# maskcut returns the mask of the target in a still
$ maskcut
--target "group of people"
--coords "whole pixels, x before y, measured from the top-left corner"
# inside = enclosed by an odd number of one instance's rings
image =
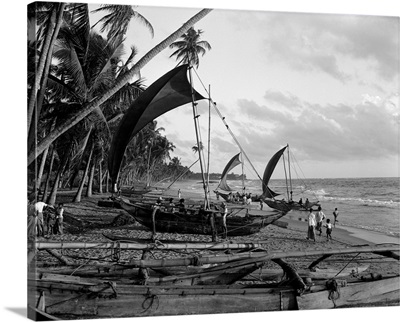
[[[39,237],[51,236],[57,234],[63,234],[63,218],[64,208],[61,202],[56,208],[41,201],[33,203],[28,203],[28,237],[32,238]]]
[[[310,207],[308,218],[308,228],[307,239],[316,241],[315,235],[318,231],[320,237],[324,226],[326,229],[326,240],[332,240],[332,229],[333,229],[331,221],[328,217],[327,219],[325,215],[322,211],[322,209],[319,205],[316,215],[311,207]],[[339,213],[337,207],[333,213],[334,217],[334,221],[333,226],[335,227]],[[326,219],[325,226],[323,223],[324,219]]]

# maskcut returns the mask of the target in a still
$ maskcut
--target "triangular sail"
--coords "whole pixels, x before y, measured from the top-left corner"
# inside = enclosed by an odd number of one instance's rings
[[[272,198],[278,195],[279,195],[268,188],[268,184],[274,170],[279,160],[287,147],[286,145],[285,147],[280,150],[276,153],[273,156],[268,163],[264,172],[263,179],[263,197],[268,198]]]
[[[134,136],[150,122],[161,115],[179,106],[192,102],[192,98],[197,101],[205,98],[192,88],[187,78],[188,65],[182,65],[170,71],[157,80],[144,91],[131,105],[122,119],[116,132],[113,137],[112,143],[110,149],[108,163],[108,167],[113,186],[116,181],[127,145]]]
[[[220,182],[217,188],[225,191],[232,191],[232,190],[226,182],[228,173],[234,168],[242,162],[239,159],[239,157],[240,153],[239,153],[233,157],[227,164],[224,169],[222,173]]]

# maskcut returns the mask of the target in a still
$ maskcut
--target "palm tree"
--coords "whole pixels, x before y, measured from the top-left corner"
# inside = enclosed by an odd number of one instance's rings
[[[126,34],[129,25],[133,18],[137,20],[141,23],[145,25],[150,32],[153,37],[154,35],[154,30],[150,22],[143,16],[138,12],[134,10],[134,6],[124,5],[118,5],[106,4],[97,9],[92,11],[93,13],[106,11],[110,13],[99,20],[93,27],[95,27],[98,23],[102,23],[101,32],[108,31],[107,36],[108,41],[118,43],[122,42],[123,38]]]
[[[204,148],[204,146],[202,142],[200,140],[199,146],[196,145],[192,147],[192,151],[195,153],[200,153],[200,150],[201,152]]]
[[[45,34],[44,39],[40,47],[38,65],[35,64],[35,75],[34,80],[31,86],[28,104],[28,133],[35,134],[35,128],[31,127],[36,102],[36,115],[40,115],[41,102],[37,102],[38,92],[40,89],[43,95],[47,80],[47,76],[52,56],[52,51],[62,23],[62,19],[66,3],[50,3],[36,2],[28,5],[28,19],[33,20],[32,22],[31,29],[36,30],[33,26],[36,22],[39,26],[38,31],[38,35]]]
[[[198,68],[199,64],[199,54],[204,56],[207,50],[211,50],[211,45],[206,41],[200,40],[203,31],[199,29],[196,31],[192,26],[186,33],[181,36],[182,40],[177,41],[168,46],[172,49],[177,49],[169,56],[171,57],[176,56],[176,60],[180,60],[179,61],[178,65],[183,64],[189,64]]]
[[[189,29],[192,25],[196,23],[209,13],[213,9],[203,9],[185,23],[173,33],[152,49],[146,54],[126,72],[120,75],[111,86],[92,100],[83,104],[81,109],[70,116],[70,118],[58,126],[52,131],[42,140],[37,145],[35,149],[31,149],[28,154],[28,164],[30,164],[53,142],[61,135],[81,121],[117,92],[153,58]]]

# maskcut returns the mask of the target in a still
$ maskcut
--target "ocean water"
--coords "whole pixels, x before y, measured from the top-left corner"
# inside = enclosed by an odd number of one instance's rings
[[[333,219],[333,210],[338,207],[340,225],[355,227],[383,233],[390,236],[400,237],[400,178],[340,178],[330,179],[312,179],[292,180],[293,199],[297,201],[302,197],[303,201],[308,197],[310,201],[319,200],[323,211],[327,217]],[[272,179],[269,186],[273,191],[283,193],[277,199],[287,198],[287,192],[285,180]],[[197,181],[183,181],[177,183],[175,188],[181,187],[192,191],[202,193],[202,183]],[[261,184],[260,180],[245,180],[246,191],[255,195],[261,193]],[[227,181],[231,188],[241,191],[242,187],[242,181]],[[210,185],[211,192],[215,189],[218,184],[213,181]],[[301,212],[304,217],[306,212]]]

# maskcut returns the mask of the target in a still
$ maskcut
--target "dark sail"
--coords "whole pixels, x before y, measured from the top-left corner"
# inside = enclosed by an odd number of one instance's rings
[[[220,182],[217,188],[225,191],[232,191],[232,190],[228,185],[226,181],[226,178],[230,170],[231,170],[239,164],[241,163],[239,159],[239,157],[240,153],[239,153],[233,157],[228,163],[225,167],[222,174]]]
[[[263,179],[263,197],[268,198],[272,198],[278,195],[279,195],[268,188],[268,184],[277,163],[281,157],[287,146],[286,146],[280,150],[276,153],[273,156],[268,163],[264,172]]]
[[[108,164],[109,173],[112,180],[112,185],[116,182],[122,161],[127,145],[134,136],[150,122],[161,115],[175,108],[188,103],[192,101],[192,88],[187,78],[188,65],[182,65],[170,71],[157,80],[144,91],[132,104],[123,117],[113,138],[109,153]],[[193,89],[194,100],[204,99],[203,96]]]

